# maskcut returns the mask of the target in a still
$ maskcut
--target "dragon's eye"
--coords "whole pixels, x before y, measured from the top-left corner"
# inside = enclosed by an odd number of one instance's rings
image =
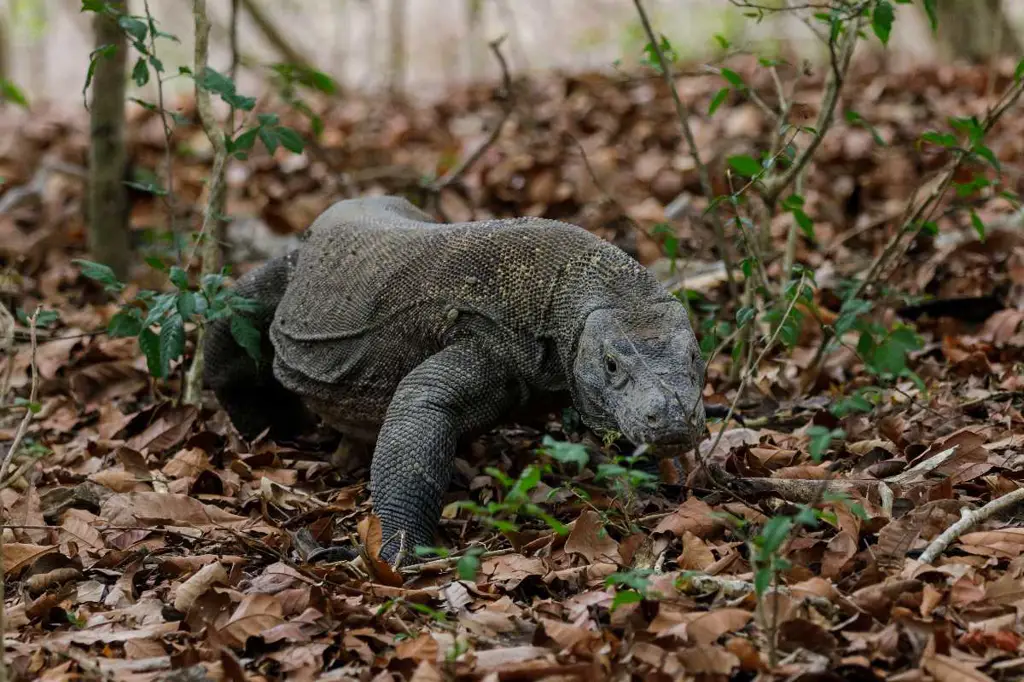
[[[609,374],[615,374],[618,370],[618,366],[615,358],[610,355],[605,355],[605,365],[606,369]]]

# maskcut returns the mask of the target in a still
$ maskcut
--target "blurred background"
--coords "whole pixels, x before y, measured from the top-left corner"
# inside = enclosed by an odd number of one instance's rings
[[[257,64],[273,61],[303,62],[333,77],[344,89],[398,90],[414,98],[437,98],[450,86],[475,80],[498,78],[499,69],[487,49],[487,41],[507,34],[506,55],[514,77],[556,69],[578,71],[634,67],[646,43],[632,2],[620,0],[240,0],[239,39],[243,67],[237,79],[241,90],[259,88],[263,74]],[[83,81],[93,43],[90,13],[81,13],[81,0],[4,0],[0,5],[0,71],[36,101],[48,101],[60,107],[80,107]],[[918,6],[899,6],[888,58],[901,62],[935,59],[982,58],[994,52],[1020,53],[1018,36],[1024,28],[1024,3],[1020,0],[939,0],[939,11],[949,18],[941,21],[938,39],[934,39]],[[757,50],[785,49],[812,59],[825,57],[821,45],[793,14],[769,14],[761,23],[749,19],[729,0],[650,0],[646,4],[653,22],[670,40],[683,62],[705,58],[719,50],[713,34]],[[192,51],[191,3],[186,0],[150,0],[150,10],[165,31],[178,37],[181,43],[160,45],[165,63],[190,63]],[[210,0],[209,9],[213,23],[211,65],[228,62],[227,34],[232,0]],[[170,92],[191,90],[190,82],[180,78],[167,84]],[[143,13],[142,0],[132,0],[130,11]],[[764,6],[780,6],[784,0],[765,0]],[[153,96],[152,82],[140,96]]]

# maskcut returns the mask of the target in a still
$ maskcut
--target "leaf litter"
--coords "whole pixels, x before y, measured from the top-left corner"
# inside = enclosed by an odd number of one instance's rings
[[[70,262],[84,253],[83,187],[55,173],[37,198],[0,216],[0,259],[11,309],[59,311],[39,347],[40,409],[0,497],[11,523],[3,530],[8,659],[24,679],[405,679],[1010,679],[1024,669],[1020,610],[1024,600],[1024,511],[1012,507],[958,538],[933,565],[916,557],[962,513],[1019,488],[1024,451],[1024,233],[1008,204],[995,196],[975,209],[992,227],[983,242],[957,213],[941,214],[938,236],[918,245],[888,284],[944,305],[894,302],[885,314],[914,321],[926,343],[910,357],[928,392],[909,382],[882,391],[870,411],[837,418],[826,409],[839,393],[873,381],[854,354],[835,353],[819,377],[804,377],[818,336],[809,326],[792,352],[767,357],[744,407],[747,426],[710,424],[726,433],[713,453],[707,441],[699,456],[738,484],[722,491],[693,456],[663,475],[659,490],[617,488],[599,472],[615,447],[592,443],[592,457],[558,459],[542,448],[545,434],[579,443],[589,441],[558,414],[541,428],[507,425],[461,452],[449,502],[505,500],[500,472],[514,480],[533,461],[549,465],[531,494],[552,520],[520,519],[515,530],[486,523],[449,503],[441,530],[451,558],[431,558],[404,576],[372,562],[381,529],[369,512],[365,479],[333,471],[322,433],[298,443],[240,442],[212,400],[201,409],[176,406],[177,378],[156,386],[136,345],[98,334],[115,310]],[[580,73],[518,79],[509,126],[460,182],[441,191],[438,207],[449,220],[536,214],[576,222],[625,248],[657,272],[665,272],[662,245],[652,228],[680,195],[692,206],[673,225],[680,249],[695,264],[715,262],[695,168],[680,143],[673,105],[661,80]],[[922,65],[899,71],[855,65],[843,102],[875,130],[840,121],[826,138],[807,178],[805,211],[814,218],[816,241],[801,239],[796,257],[817,271],[821,311],[833,315],[839,282],[863,269],[884,243],[913,187],[943,159],[914,145],[923,131],[943,127],[943,115],[980,113],[992,69]],[[467,145],[454,131],[498,115],[492,89],[475,85],[433,105],[390,104],[354,96],[324,104],[320,154],[290,158],[257,153],[229,168],[230,243],[238,274],[285,247],[330,202],[347,193],[413,192],[423,174],[443,174]],[[42,112],[27,120],[4,120],[0,170],[10,188],[28,184],[50,161],[86,165],[85,121]],[[772,124],[750,102],[730,101],[696,127],[697,142],[719,180],[730,158],[765,146]],[[776,586],[758,601],[750,549],[736,523],[763,527],[801,498],[817,499],[821,522],[789,537],[777,551],[786,562]],[[198,151],[174,162],[181,196],[197,201],[208,170],[199,128],[180,125],[175,140]],[[150,113],[136,110],[129,123],[134,167],[155,170],[163,159],[163,133]],[[304,533],[318,542],[366,541],[372,567],[305,562]],[[160,254],[161,203],[144,194],[132,197],[135,246]],[[989,145],[1007,167],[1021,156],[1024,118],[1008,117],[994,130]],[[22,335],[6,364],[13,395],[27,396],[31,378],[29,348]],[[732,401],[727,367],[719,360],[709,368],[708,400]],[[708,79],[691,79],[682,96],[704,112],[718,87]],[[814,424],[844,429],[817,464],[811,456]],[[730,306],[721,276],[700,279],[706,299]],[[863,510],[817,495],[828,478]],[[820,83],[806,78],[795,101],[812,101]],[[282,111],[281,120],[308,134],[308,122]],[[740,59],[736,68],[750,84],[762,77]],[[0,438],[12,437],[17,418],[4,416]],[[768,637],[783,658],[771,665]]]

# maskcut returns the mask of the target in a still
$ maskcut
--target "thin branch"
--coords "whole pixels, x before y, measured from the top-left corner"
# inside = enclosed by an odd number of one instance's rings
[[[429,186],[430,191],[436,194],[459,180],[483,155],[497,140],[500,135],[505,123],[512,113],[511,78],[507,62],[500,49],[504,36],[488,43],[491,50],[498,62],[502,73],[502,92],[498,99],[502,99],[503,109],[502,116],[496,123],[485,141],[458,165]]]
[[[814,134],[808,144],[798,155],[793,162],[781,175],[767,179],[762,195],[769,206],[774,206],[782,192],[792,184],[812,158],[831,126],[841,90],[849,67],[857,40],[860,26],[860,18],[855,18],[852,25],[848,26],[841,42],[838,56],[830,42],[832,73],[827,83],[818,117],[816,121]]]
[[[219,232],[216,228],[223,212],[225,189],[224,169],[227,159],[225,134],[216,120],[209,91],[197,81],[195,89],[196,106],[203,129],[214,151],[214,159],[202,225],[191,255],[185,266],[187,270],[198,249],[202,247],[202,262],[201,269],[204,274],[215,272],[220,266]],[[194,0],[193,8],[195,27],[194,73],[198,79],[207,67],[210,29],[205,0]],[[182,400],[187,404],[199,404],[201,395],[204,358],[203,345],[205,329],[200,325],[197,335],[195,350],[186,378]],[[237,53],[232,55],[232,64],[236,63]]]
[[[871,286],[879,275],[896,255],[900,257],[926,226],[939,201],[953,182],[957,172],[969,155],[968,150],[956,149],[953,158],[933,181],[930,190],[922,201],[917,203],[921,187],[916,188],[908,201],[901,224],[885,247],[872,263],[866,274],[848,296],[851,300],[859,297]],[[982,123],[982,136],[988,133],[1009,108],[1016,104],[1024,92],[1024,81],[1015,81],[1004,93]],[[821,368],[827,349],[835,335],[831,327],[826,327],[812,366]],[[911,235],[905,247],[902,241],[907,234]]]
[[[156,74],[157,100],[157,110],[160,117],[164,135],[164,161],[166,180],[166,192],[162,198],[166,208],[169,230],[172,234],[176,233],[176,214],[174,186],[173,159],[173,132],[165,109],[164,84],[162,69],[154,68]],[[150,9],[149,0],[144,0],[144,9],[148,24],[149,46],[150,56],[156,58],[156,37],[155,24]]]
[[[960,520],[948,528],[930,543],[918,560],[925,564],[931,564],[948,548],[951,543],[983,522],[1002,511],[1020,503],[1024,502],[1024,486],[993,500],[976,510],[970,511],[965,508],[961,512],[962,516]]]
[[[748,382],[761,362],[774,347],[785,324],[794,309],[805,282],[806,276],[802,275],[792,300],[765,347],[754,362],[749,362],[742,376],[734,398],[730,404],[726,416],[722,419],[722,424],[708,453],[713,453],[717,448],[726,430],[726,426],[735,412],[739,401]],[[716,485],[728,490],[728,486],[722,486],[717,480],[712,468],[706,465],[703,458],[698,459]],[[753,343],[750,347],[752,357]]]
[[[708,201],[713,201],[714,194],[708,169],[702,160],[689,121],[689,112],[680,98],[670,66],[662,50],[641,0],[633,0],[649,42],[656,54],[663,78],[671,94],[682,129],[684,138],[696,165],[702,190]],[[709,217],[716,240],[716,246],[725,265],[730,296],[734,298],[739,294],[733,272],[734,268],[723,225],[719,219],[716,211],[710,211]]]

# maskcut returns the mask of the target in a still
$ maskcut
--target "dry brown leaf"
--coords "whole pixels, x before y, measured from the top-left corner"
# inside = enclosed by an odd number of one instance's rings
[[[720,675],[731,676],[734,670],[740,666],[740,661],[739,657],[723,648],[718,646],[703,646],[699,648],[690,648],[679,650],[676,654],[687,672],[692,675]]]
[[[440,648],[436,640],[428,632],[423,632],[417,637],[410,639],[406,639],[398,643],[395,650],[396,657],[402,659],[409,659],[420,662],[427,662],[432,663],[439,660]]]
[[[274,595],[264,594],[251,594],[245,596],[225,625],[220,629],[219,634],[223,635],[235,646],[242,647],[250,636],[257,636],[283,622],[283,610],[279,601]]]
[[[203,593],[216,584],[228,584],[228,575],[222,564],[217,561],[204,566],[176,589],[173,603],[176,610],[182,613],[186,613]]]
[[[1009,527],[996,530],[967,533],[960,537],[958,541],[962,549],[970,553],[1007,558],[1014,558],[1020,556],[1024,550],[1024,528],[1016,527]]]
[[[714,643],[720,636],[743,629],[752,617],[752,613],[743,609],[733,608],[719,608],[706,613],[695,614],[694,618],[685,623],[685,632],[687,640],[699,646],[706,646]]]
[[[677,561],[681,570],[691,570],[704,571],[710,566],[715,563],[715,558],[710,548],[699,538],[688,530],[685,530],[682,537],[683,552]]]
[[[922,666],[924,670],[934,677],[937,682],[994,682],[993,678],[978,671],[975,667],[946,655],[938,654],[933,654],[922,657]]]
[[[224,526],[254,532],[273,532],[272,528],[260,522],[229,513],[214,505],[207,505],[188,495],[156,492],[138,492],[111,495],[102,504],[100,514],[110,525],[147,527],[161,525],[210,529]]]
[[[4,574],[12,574],[41,557],[57,550],[57,545],[39,545],[23,543],[16,543],[4,542],[2,558]]]
[[[569,553],[576,553],[582,555],[589,563],[602,562],[615,563],[619,557],[618,552],[619,546],[617,542],[609,536],[598,514],[592,510],[588,509],[582,512],[576,521],[571,532],[565,543],[565,551]]]
[[[669,532],[680,537],[687,531],[699,538],[705,538],[710,536],[715,526],[713,515],[714,510],[699,498],[691,496],[671,515],[661,520],[653,533]]]

